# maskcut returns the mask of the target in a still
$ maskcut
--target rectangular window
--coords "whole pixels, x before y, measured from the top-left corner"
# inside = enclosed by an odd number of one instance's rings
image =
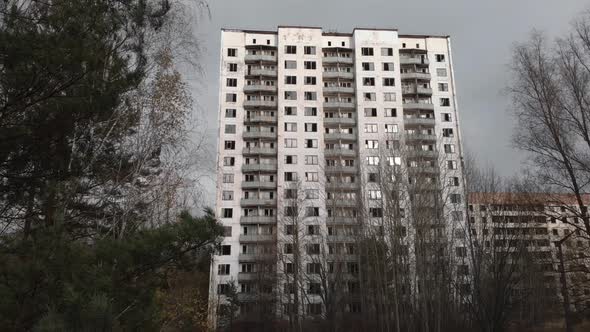
[[[285,155],[285,164],[297,164],[297,156],[295,155]]]
[[[285,76],[285,84],[296,84],[296,76]]]
[[[235,150],[235,141],[225,141],[224,144],[224,149],[227,150]]]
[[[451,113],[442,113],[442,121],[445,122],[452,122],[452,118]]]
[[[437,54],[435,55],[436,59],[436,62],[445,62],[445,55],[443,54]]]
[[[223,175],[223,183],[234,183],[234,176],[233,174],[225,173]]]
[[[284,198],[287,199],[296,199],[297,197],[297,189],[285,189],[284,192]]]
[[[234,195],[233,191],[223,191],[222,194],[222,200],[229,201],[233,200]]]
[[[448,98],[440,98],[440,106],[450,106],[450,99]]]
[[[452,154],[450,153],[455,153],[455,148],[454,144],[444,144],[444,152],[447,153]]]
[[[371,77],[364,77],[363,80],[363,85],[366,86],[374,86],[375,84],[375,78]]]
[[[285,172],[284,175],[284,181],[289,182],[293,181],[297,181],[297,173],[293,172]]]
[[[231,245],[222,245],[220,250],[220,254],[223,255],[231,255]]]
[[[305,158],[305,164],[308,165],[318,165],[318,156],[316,155],[306,155]]]
[[[362,47],[364,48],[361,48],[361,54],[364,56],[372,56],[374,55],[374,51],[373,48],[366,47]]]
[[[285,132],[296,132],[297,130],[297,123],[293,123],[288,122],[284,123],[284,128]]]
[[[381,56],[393,56],[393,48],[381,48]]]
[[[377,115],[377,109],[375,108],[366,108],[365,107],[364,112],[365,117],[376,117]]]
[[[382,198],[381,191],[379,190],[369,190],[369,199],[374,200],[378,200]]]
[[[365,93],[363,94],[364,98],[364,101],[376,101],[376,94],[374,93]]]
[[[383,78],[383,86],[395,86],[395,79],[393,78]]]
[[[232,235],[232,227],[230,226],[223,226],[223,236],[226,237],[231,237]]]
[[[305,191],[305,195],[306,199],[319,199],[319,190],[317,189],[306,189]]]
[[[284,94],[284,99],[287,100],[297,100],[297,95],[296,91],[285,91]]]
[[[222,218],[232,218],[233,216],[233,209],[231,208],[222,208],[221,214]]]
[[[286,137],[285,142],[285,148],[296,148],[297,146],[297,140],[295,139],[287,139]]]
[[[456,170],[457,168],[457,161],[453,160],[448,160],[447,163],[447,168],[452,170]]]
[[[305,147],[308,148],[317,148],[318,146],[318,140],[316,139],[306,139],[305,142]]]
[[[365,124],[364,128],[364,132],[367,133],[377,133],[378,131],[378,125],[376,124]]]
[[[226,96],[226,102],[236,102],[237,100],[237,94],[233,93],[227,93]]]
[[[377,140],[365,140],[365,145],[367,149],[378,149],[379,147],[379,141]]]
[[[305,123],[305,132],[317,132],[317,123]]]
[[[235,78],[227,78],[226,81],[226,86],[229,87],[237,87],[237,79]]]
[[[397,112],[396,108],[385,108],[385,117],[397,117]]]
[[[317,93],[315,92],[306,91],[305,93],[304,91],[304,100],[310,101],[314,101],[317,100]]]
[[[449,180],[449,185],[454,186],[459,186],[459,178],[457,177],[450,177]]]
[[[236,109],[226,109],[225,112],[225,117],[228,118],[235,118],[236,116]]]
[[[226,124],[225,127],[225,133],[228,134],[235,134],[236,132],[236,125],[232,124]]]
[[[233,157],[224,157],[223,160],[223,165],[226,166],[234,166],[235,164],[235,158]]]
[[[227,56],[230,57],[236,57],[237,55],[237,49],[235,48],[228,48],[227,52]]]
[[[462,203],[461,202],[461,195],[459,194],[451,194],[450,197],[451,203],[458,204]]]
[[[218,267],[218,275],[229,275],[230,273],[230,265],[228,264],[219,264]]]
[[[370,62],[362,62],[362,65],[363,71],[373,71],[374,69],[374,63]]]
[[[286,45],[285,48],[285,53],[288,54],[296,54],[296,46],[294,45]]]
[[[384,101],[390,101],[388,102],[396,101],[396,95],[397,94],[389,92],[391,93],[384,93]]]
[[[297,67],[297,62],[293,60],[285,60],[284,64],[284,68],[287,69],[296,69]]]
[[[305,107],[304,111],[304,115],[307,116],[317,116],[317,108],[315,107]]]
[[[305,215],[308,217],[315,217],[319,216],[319,207],[306,207],[306,211]],[[310,234],[314,234],[313,232],[313,230],[317,229],[318,231],[316,234],[319,233],[319,226],[314,229],[315,228],[311,228],[312,229],[312,233]],[[310,229],[310,226],[308,226],[308,230]],[[309,230],[308,233],[309,235]],[[312,225],[311,227],[313,227]]]
[[[448,83],[438,83],[438,91],[443,92],[447,92],[448,90]]]
[[[449,138],[454,137],[453,129],[451,128],[443,128],[443,137],[447,137]]]
[[[229,63],[228,66],[228,71],[231,72],[237,72],[237,63]]]
[[[315,55],[316,53],[316,47],[314,46],[304,46],[304,54],[309,55]]]
[[[305,76],[304,79],[304,84],[307,85],[316,85],[316,77],[312,76]]]
[[[291,243],[285,243],[284,246],[284,254],[292,254],[293,252],[293,244]]]
[[[438,77],[445,77],[447,76],[447,72],[446,68],[437,68],[436,71]]]
[[[307,263],[307,273],[312,274],[317,274],[321,273],[321,267],[320,263]]]
[[[285,106],[284,110],[284,114],[289,116],[294,115],[296,115],[296,107],[289,106]]]
[[[394,71],[394,63],[388,62],[384,62],[386,63],[382,63],[382,70],[385,71]]]
[[[308,70],[315,70],[316,68],[316,62],[314,61],[305,61],[304,64],[304,68]]]
[[[396,124],[385,124],[385,132],[388,133],[397,133],[398,131],[398,125]]]
[[[305,172],[305,177],[307,182],[318,182],[318,172]]]
[[[379,165],[379,157],[375,156],[369,156],[367,157],[366,157],[368,165],[375,166]]]

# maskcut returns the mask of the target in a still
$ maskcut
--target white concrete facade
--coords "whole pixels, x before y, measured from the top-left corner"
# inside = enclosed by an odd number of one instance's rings
[[[455,161],[453,170],[440,169],[440,182],[449,183],[448,177],[458,177],[458,182],[447,190],[459,197],[452,210],[461,212],[454,222],[465,221],[461,144],[449,36],[402,36],[394,29],[356,29],[351,33],[325,33],[321,28],[299,27],[279,27],[277,31],[222,30],[221,38],[217,193],[215,211],[220,221],[228,230],[222,244],[230,250],[214,256],[211,272],[211,297],[223,301],[223,296],[218,296],[218,286],[234,281],[240,293],[256,272],[255,256],[282,256],[283,246],[293,236],[285,233],[285,208],[289,203],[287,189],[298,189],[298,196],[310,189],[314,191],[300,203],[303,208],[317,208],[318,213],[302,217],[302,226],[318,225],[322,235],[327,233],[327,216],[337,214],[328,205],[335,204],[342,208],[337,217],[343,219],[357,217],[354,205],[347,206],[347,202],[366,195],[371,186],[364,173],[372,169],[367,160],[376,153],[367,148],[367,141],[378,141],[383,148],[393,137],[402,142],[438,152],[430,162],[437,169],[449,166],[449,161]],[[407,167],[411,165],[410,156],[401,156],[394,162]],[[281,273],[285,265],[278,259],[275,272]],[[404,139],[412,134],[413,140]],[[447,149],[443,144],[453,145]]]

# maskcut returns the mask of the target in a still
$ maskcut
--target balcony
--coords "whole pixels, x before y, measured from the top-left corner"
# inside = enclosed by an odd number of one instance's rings
[[[257,62],[267,62],[276,63],[277,59],[276,55],[262,54],[246,54],[245,57],[245,61],[246,63]]]
[[[336,71],[324,71],[323,74],[323,78],[326,79],[342,79],[351,80],[354,78],[354,74],[352,72]]]
[[[358,222],[357,218],[355,217],[341,217],[337,216],[335,217],[327,217],[326,220],[326,224],[357,224]]]
[[[242,134],[243,139],[263,139],[276,140],[277,138],[277,134],[276,132],[264,131],[251,131],[249,132],[243,132],[243,136]]]
[[[356,166],[328,166],[325,168],[325,172],[328,173],[343,173],[352,174],[356,173],[358,169],[357,168]]]
[[[340,199],[327,199],[326,202],[326,206],[327,208],[334,207],[357,207],[359,206],[359,202],[355,200],[347,199],[348,200]]]
[[[344,64],[348,64],[352,65],[353,63],[353,59],[352,57],[332,56],[327,56],[329,57],[324,57],[322,60],[323,63],[328,64],[337,64],[339,63]]]
[[[416,174],[416,173],[427,174],[436,174],[440,173],[440,171],[438,167],[409,167],[408,169],[409,173]]]
[[[403,65],[429,65],[429,61],[427,57],[425,55],[423,58],[419,57],[400,56],[400,64]]]
[[[353,126],[357,123],[355,118],[341,117],[337,117],[335,118],[324,118],[323,122],[325,126],[326,125],[342,125]]]
[[[438,156],[438,152],[434,151],[414,150],[410,150],[409,153],[409,157],[426,158],[437,158]]]
[[[404,118],[404,125],[406,126],[417,125],[430,126],[434,126],[435,124],[435,119],[433,118],[426,118],[406,117],[408,118]]]
[[[437,136],[436,135],[426,134],[407,134],[406,136],[406,140],[409,141],[435,141],[437,140]]]
[[[324,140],[327,141],[356,141],[356,134],[352,133],[325,133],[324,136]]]
[[[277,164],[244,164],[246,165],[242,165],[242,172],[276,172],[277,170]]]
[[[239,238],[240,243],[257,242],[272,242],[276,240],[276,235],[274,234],[257,234],[249,235],[241,234],[240,233]]]
[[[244,123],[276,123],[277,121],[277,116],[259,115],[252,115],[252,116],[244,118]]]
[[[254,76],[273,77],[277,77],[277,70],[275,69],[252,69],[248,74],[247,72],[246,76]]]
[[[243,224],[276,224],[276,217],[274,216],[243,216],[241,217],[240,218],[240,223]]]
[[[406,103],[403,103],[403,106],[404,110],[418,109],[423,110],[434,110],[434,104],[430,103],[429,103],[410,102]]]
[[[276,206],[276,199],[264,198],[245,198],[240,201],[241,206]]]
[[[324,152],[324,156],[327,157],[335,157],[339,156],[348,157],[354,157],[356,156],[356,152],[355,150],[347,149],[325,149]]]
[[[277,150],[276,148],[258,147],[253,147],[251,148],[243,148],[242,153],[244,155],[275,155],[277,154]]]
[[[432,95],[432,90],[431,88],[417,87],[409,86],[407,86],[402,88],[402,93],[405,94],[413,94],[428,95]]]
[[[403,80],[430,80],[431,78],[431,74],[429,73],[415,72],[411,72],[407,73],[402,73],[400,74],[400,78]]]
[[[359,236],[351,235],[328,235],[327,237],[327,241],[330,242],[355,242],[358,237]]]
[[[277,105],[277,101],[275,100],[247,100],[243,102],[244,109],[245,108],[267,108],[276,109]]]
[[[334,191],[341,190],[351,191],[356,190],[360,187],[358,183],[326,183],[326,189]]]
[[[261,92],[276,93],[277,89],[277,87],[272,85],[248,85],[244,86],[244,91],[245,93],[254,92]]]
[[[355,109],[355,105],[356,106],[354,102],[339,101],[336,101],[332,102],[324,102],[323,105],[324,110],[333,109]]]
[[[241,185],[242,190],[243,189],[276,189],[277,185],[277,183],[276,182],[262,181],[243,181]]]
[[[323,89],[323,93],[326,94],[336,94],[340,93],[345,94],[354,94],[354,88],[352,87],[346,87],[335,86],[331,87],[324,87]]]

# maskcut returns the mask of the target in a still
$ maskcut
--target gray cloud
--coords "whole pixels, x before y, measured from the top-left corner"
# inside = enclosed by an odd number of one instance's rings
[[[316,26],[348,33],[355,27],[397,28],[403,34],[451,34],[462,132],[465,146],[484,162],[488,162],[495,166],[501,174],[510,175],[517,172],[523,161],[522,153],[511,148],[511,134],[515,128],[509,112],[509,99],[502,91],[508,82],[509,76],[507,65],[510,61],[510,50],[513,42],[525,40],[529,32],[534,28],[544,31],[550,36],[557,36],[567,31],[570,21],[580,12],[586,8],[587,2],[580,0],[555,1],[551,0],[501,0],[489,1],[457,0],[436,1],[318,0],[311,1],[277,0],[211,0],[209,4],[211,15],[211,20],[202,19],[196,27],[205,51],[200,57],[204,74],[186,73],[193,84],[195,101],[198,105],[198,118],[206,129],[205,133],[214,152],[217,137],[218,83],[220,32],[221,27],[268,30],[275,30],[278,25],[299,25]],[[205,186],[209,204],[213,204],[214,182],[210,180]],[[209,158],[207,166],[213,167],[214,158]]]

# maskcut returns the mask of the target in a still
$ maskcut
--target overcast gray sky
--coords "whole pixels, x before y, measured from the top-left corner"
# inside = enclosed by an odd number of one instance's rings
[[[424,0],[420,1],[368,0],[357,1],[337,0],[209,0],[210,19],[202,17],[196,28],[204,50],[200,60],[204,72],[198,74],[186,73],[193,84],[194,95],[198,116],[211,150],[215,151],[217,129],[220,28],[274,30],[280,25],[294,25],[317,26],[341,32],[351,32],[354,27],[397,28],[401,34],[447,34],[451,36],[462,135],[465,147],[474,152],[483,163],[491,162],[503,176],[517,173],[523,160],[522,154],[511,147],[511,134],[514,129],[513,120],[509,113],[509,98],[501,92],[509,80],[508,65],[513,42],[525,40],[533,28],[546,32],[551,38],[566,32],[572,19],[582,11],[589,8],[586,0],[496,0],[488,1],[466,0]],[[207,204],[214,204],[214,181],[204,181]],[[213,167],[215,153],[207,161],[209,167]]]

